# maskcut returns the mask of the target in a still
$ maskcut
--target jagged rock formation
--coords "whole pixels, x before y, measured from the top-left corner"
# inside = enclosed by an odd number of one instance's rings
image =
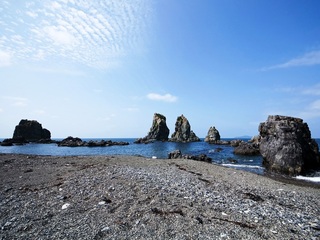
[[[157,113],[155,113],[153,117],[153,120],[152,125],[148,134],[143,138],[138,139],[134,142],[137,143],[148,143],[154,141],[168,141],[169,132],[169,128],[167,126],[166,122],[166,118],[164,115]]]
[[[64,139],[60,142],[58,144],[59,147],[97,147],[116,146],[114,145],[120,146],[129,145],[129,143],[127,142],[114,142],[110,140],[91,141],[87,142],[77,137],[72,137],[70,136]]]
[[[211,126],[208,131],[207,136],[206,136],[204,141],[210,143],[217,143],[217,141],[220,141],[220,135],[218,130],[213,126]]]
[[[21,120],[17,126],[15,128],[13,135],[12,141],[15,143],[15,142],[20,143],[24,141],[22,140],[29,142],[36,142],[43,139],[50,140],[51,136],[51,135],[50,131],[44,128],[42,128],[42,125],[38,122],[34,120],[28,120],[24,119],[26,120]]]
[[[175,131],[172,135],[170,140],[168,141],[177,142],[193,142],[200,141],[200,140],[192,130],[188,120],[187,119],[184,115],[178,116],[175,124]]]
[[[319,149],[317,144],[314,139],[311,139],[311,134],[307,123],[304,123],[302,119],[284,116],[274,115],[276,116],[269,116],[266,122],[260,124],[259,127],[260,137],[261,135],[260,144],[260,151],[263,157],[263,165],[270,171],[291,175],[297,175],[315,169],[319,169],[320,165],[319,156]]]

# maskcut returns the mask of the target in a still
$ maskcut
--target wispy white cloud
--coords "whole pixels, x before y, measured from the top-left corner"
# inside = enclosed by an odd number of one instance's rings
[[[11,61],[11,54],[9,52],[1,51],[0,49],[0,67],[5,67],[10,66],[12,62]]]
[[[57,68],[51,67],[53,68],[45,67],[40,67],[36,68],[29,68],[29,70],[36,72],[48,73],[55,74],[60,74],[74,76],[85,76],[86,74],[86,73],[80,70],[74,70],[66,69],[59,67],[61,68]]]
[[[304,119],[309,119],[313,118],[320,117],[320,99],[319,99],[312,101],[305,109],[298,114]]]
[[[26,11],[26,14],[30,17],[35,18],[39,15],[37,13],[30,11]]]
[[[67,29],[52,26],[48,26],[44,28],[43,29],[43,34],[47,35],[51,40],[53,44],[60,45],[70,45],[77,44],[75,37],[67,31]]]
[[[263,68],[260,70],[265,71],[275,69],[279,69],[295,67],[310,66],[316,65],[320,65],[320,50],[316,50],[307,53],[302,56],[289,60],[286,62],[272,66]]]
[[[156,101],[172,102],[176,102],[178,99],[178,97],[172,95],[167,93],[168,94],[160,95],[162,94],[153,93],[149,93],[147,96],[148,99]]]
[[[266,115],[271,115],[278,114],[283,115],[294,116],[299,117],[305,120],[311,119],[315,118],[320,117],[320,98],[319,100],[320,92],[320,84],[316,84],[310,85],[305,84],[305,86],[300,85],[295,87],[280,87],[275,89],[276,92],[281,92],[283,95],[281,100],[272,101],[272,109],[269,109]]]
[[[318,100],[317,100],[311,103],[310,105],[310,109],[315,110],[319,110],[319,115],[320,113],[320,99]]]
[[[309,85],[309,86],[306,84],[303,85],[305,86],[298,86],[294,87],[290,86],[286,87],[278,87],[274,89],[275,92],[279,92],[287,94],[299,95],[303,95],[305,97],[306,95],[311,96],[319,96],[320,94],[320,84]]]
[[[28,105],[28,101],[29,101],[27,98],[21,97],[4,96],[2,96],[4,97],[1,98],[9,102],[10,105],[16,107],[26,107]]]
[[[303,94],[310,95],[320,95],[320,84],[317,84],[308,88],[305,88],[302,92]]]
[[[16,5],[10,2],[0,4],[0,28],[3,30],[0,39],[0,48],[2,51],[0,57],[0,67],[7,66],[12,63],[20,61],[42,61],[47,59],[58,58],[68,61],[81,63],[91,67],[100,68],[110,68],[118,66],[120,64],[122,57],[144,48],[144,42],[147,27],[150,21],[151,2],[147,0],[119,0],[99,1],[81,0],[83,1],[63,0],[48,1],[37,0],[33,1],[27,1]]]

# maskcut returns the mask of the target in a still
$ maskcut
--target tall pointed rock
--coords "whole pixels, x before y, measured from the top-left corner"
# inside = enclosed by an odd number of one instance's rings
[[[187,118],[182,114],[181,116],[178,116],[175,124],[175,132],[171,135],[171,139],[168,141],[177,142],[193,142],[200,141],[200,140],[192,130],[189,122]]]
[[[218,130],[213,126],[211,126],[208,131],[207,135],[204,141],[210,143],[215,143],[220,140],[220,135]]]
[[[164,115],[157,113],[155,113],[153,117],[153,122],[148,134],[143,138],[141,138],[136,140],[135,143],[146,143],[154,141],[168,141],[169,132],[169,128],[167,126],[166,122],[166,118]]]

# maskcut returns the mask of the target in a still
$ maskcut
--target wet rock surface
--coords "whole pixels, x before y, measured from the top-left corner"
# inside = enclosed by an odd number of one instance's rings
[[[51,157],[46,156],[8,155],[1,154],[0,159],[0,239],[319,239],[320,235],[319,188],[315,188],[282,183],[265,177],[201,162],[181,159],[167,160],[155,160],[138,157],[108,156]]]

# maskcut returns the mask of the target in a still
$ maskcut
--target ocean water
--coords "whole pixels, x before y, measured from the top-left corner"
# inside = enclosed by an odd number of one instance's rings
[[[168,153],[177,149],[181,150],[182,154],[190,154],[194,155],[205,154],[213,159],[212,162],[218,164],[228,167],[245,170],[259,174],[264,174],[264,169],[262,166],[262,156],[242,156],[233,154],[233,147],[229,146],[209,144],[203,141],[199,142],[186,143],[164,142],[156,142],[148,144],[134,144],[135,138],[105,138],[105,140],[120,141],[129,142],[129,145],[125,146],[95,147],[58,147],[57,144],[38,144],[32,143],[24,145],[19,145],[7,147],[0,146],[0,153],[11,153],[22,154],[43,155],[65,156],[78,155],[137,155],[149,158],[165,159],[168,157]],[[304,180],[320,181],[320,172],[316,172],[311,176],[300,178]],[[101,139],[87,139],[83,138],[84,141],[97,140],[103,140]],[[316,139],[316,140],[320,147],[320,139]],[[233,140],[224,138],[223,140]],[[61,139],[53,139],[56,140],[63,140]],[[1,142],[4,139],[0,139]],[[246,141],[247,139],[242,139]]]

